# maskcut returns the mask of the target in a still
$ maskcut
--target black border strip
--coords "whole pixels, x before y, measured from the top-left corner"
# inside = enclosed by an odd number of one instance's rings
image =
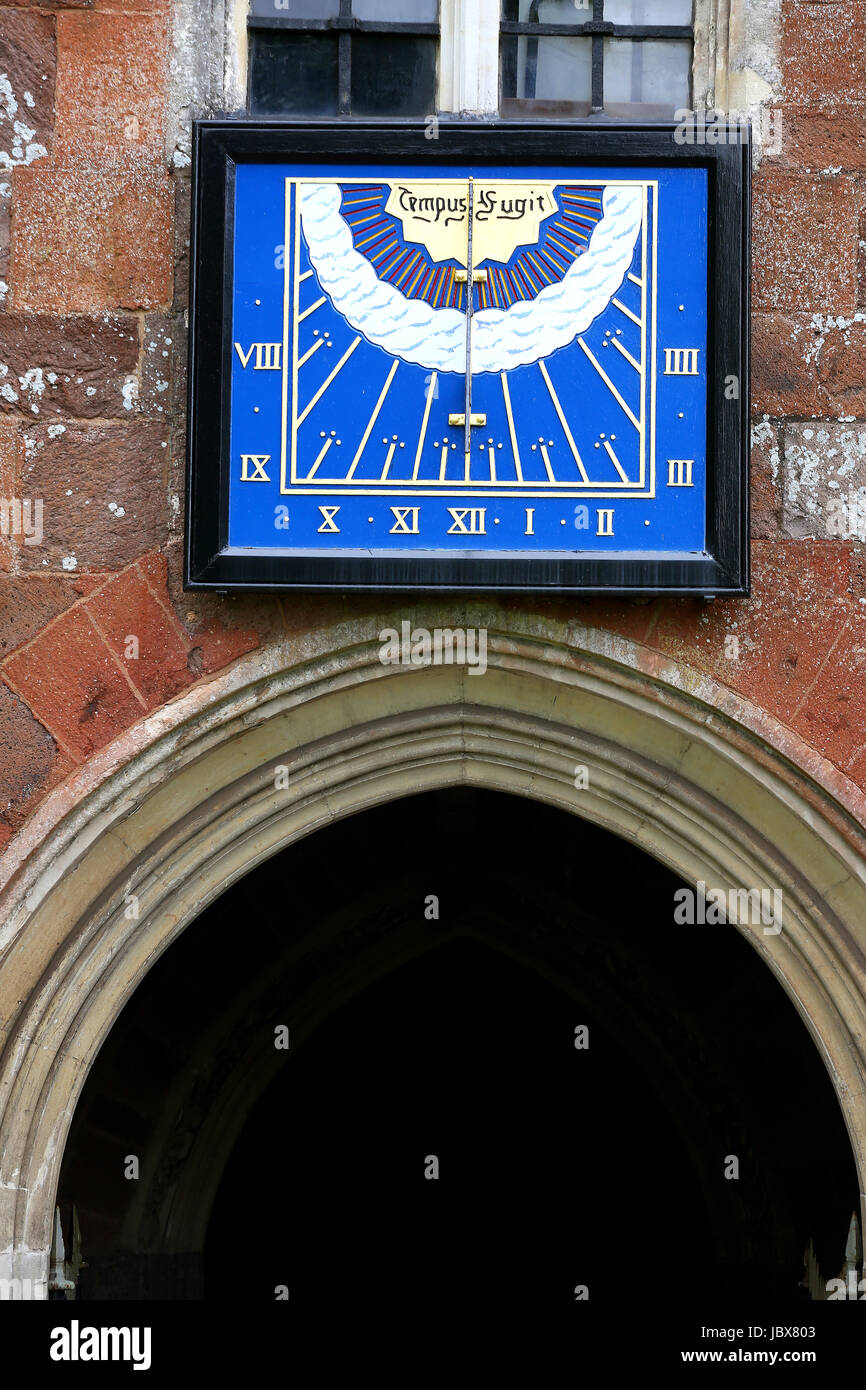
[[[426,121],[194,121],[185,587],[189,589],[335,589],[609,594],[746,595],[749,591],[748,518],[749,395],[748,346],[751,136],[746,124],[717,125],[714,135],[727,135],[731,143],[681,144],[673,139],[678,123],[476,123],[441,119],[437,140],[425,139]],[[679,165],[707,167],[710,191],[708,317],[709,341],[707,552],[703,555],[609,554],[430,552],[278,553],[227,549],[229,458],[229,372],[234,171],[238,162],[366,162],[430,164],[482,162],[506,164]],[[740,395],[728,400],[723,387],[728,378],[737,377]]]

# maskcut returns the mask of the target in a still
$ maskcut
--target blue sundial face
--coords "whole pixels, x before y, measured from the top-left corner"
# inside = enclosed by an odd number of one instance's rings
[[[700,554],[705,548],[707,400],[707,175],[702,168],[296,166],[247,164],[236,168],[231,396],[230,547],[312,552],[427,551]]]

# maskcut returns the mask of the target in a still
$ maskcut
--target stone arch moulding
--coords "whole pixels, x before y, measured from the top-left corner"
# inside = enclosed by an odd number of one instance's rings
[[[396,797],[459,783],[526,795],[602,824],[691,880],[721,888],[764,887],[783,893],[783,929],[774,935],[749,922],[738,923],[794,1000],[827,1066],[846,1119],[863,1194],[866,1154],[866,798],[832,766],[761,710],[696,672],[603,631],[477,607],[463,617],[488,631],[488,666],[483,676],[455,666],[395,667],[380,663],[378,629],[399,626],[403,613],[336,626],[250,657],[136,725],[50,796],[0,860],[4,889],[0,903],[0,1273],[22,1297],[46,1297],[52,1213],[69,1122],[92,1060],[129,997],[161,952],[223,889],[280,849],[331,821]],[[416,625],[453,627],[455,612],[431,605],[414,609]],[[275,790],[274,767],[288,766],[288,790]],[[589,768],[589,787],[575,789],[575,766]],[[238,952],[250,950],[254,934],[239,933]]]

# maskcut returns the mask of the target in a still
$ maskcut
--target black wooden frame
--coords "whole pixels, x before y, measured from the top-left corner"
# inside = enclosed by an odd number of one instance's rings
[[[572,124],[440,122],[438,140],[425,139],[425,122],[211,120],[194,122],[185,584],[188,589],[338,589],[610,594],[746,595],[749,591],[748,502],[749,397],[748,393],[751,133],[746,125],[716,128],[730,143],[698,143],[706,131],[696,126],[694,144],[676,142],[674,124]],[[473,164],[687,165],[707,167],[709,187],[707,547],[703,554],[618,552],[575,555],[558,552],[448,552],[231,550],[228,546],[229,433],[234,171],[238,162],[336,163],[348,166],[379,159],[384,163]],[[729,400],[724,382],[737,378],[739,395]]]

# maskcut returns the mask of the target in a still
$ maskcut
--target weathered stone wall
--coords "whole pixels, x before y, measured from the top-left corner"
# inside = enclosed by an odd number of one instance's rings
[[[367,641],[381,626],[382,603],[363,595],[221,598],[181,592],[188,226],[188,116],[236,99],[243,69],[237,41],[238,7],[222,0],[49,0],[0,2],[0,315],[0,498],[44,499],[44,540],[31,546],[22,535],[0,536],[0,842],[32,833],[25,822],[49,792],[140,719],[250,651],[299,644],[308,631],[348,617]],[[866,255],[866,147],[859,122],[866,99],[866,5],[835,0],[783,0],[782,5],[734,6],[728,60],[745,102],[770,99],[777,119],[756,173],[754,205],[753,396],[753,597],[717,603],[509,599],[499,605],[503,629],[514,611],[599,628],[642,643],[650,666],[668,657],[694,671],[697,690],[704,674],[768,711],[862,788],[866,787]],[[411,601],[396,599],[388,608],[411,617]],[[138,637],[138,656],[127,656],[129,634]]]

